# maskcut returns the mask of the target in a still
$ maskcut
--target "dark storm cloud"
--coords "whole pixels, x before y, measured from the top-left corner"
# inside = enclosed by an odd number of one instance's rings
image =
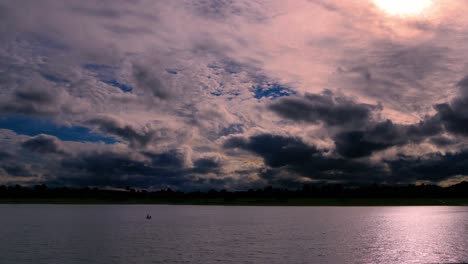
[[[458,84],[459,90],[459,96],[455,98],[449,103],[439,104],[435,106],[439,117],[444,125],[447,131],[457,135],[468,136],[468,76],[461,80]]]
[[[136,65],[133,69],[134,78],[139,88],[149,93],[153,96],[160,99],[168,99],[174,96],[174,91],[172,91],[167,87],[163,85],[161,81],[157,77],[158,75],[154,73],[146,67],[140,65]]]
[[[400,155],[396,159],[375,163],[365,160],[357,161],[352,159],[336,157],[332,155],[326,155],[313,146],[308,145],[298,138],[294,138],[267,134],[263,134],[245,138],[234,137],[224,143],[227,149],[236,148],[246,150],[263,158],[268,168],[262,172],[261,176],[272,184],[288,187],[298,187],[303,183],[299,177],[305,177],[320,181],[334,181],[346,183],[370,183],[377,182],[393,184],[398,183],[408,183],[420,180],[438,182],[455,176],[468,174],[468,151],[443,154],[431,154],[419,157],[408,157]]]
[[[129,142],[133,146],[145,146],[150,143],[153,138],[155,134],[155,131],[151,129],[142,130],[138,130],[127,124],[123,124],[117,120],[110,117],[98,117],[87,122],[87,123],[91,125],[96,125],[101,131],[118,137]]]
[[[19,90],[15,92],[15,97],[17,100],[34,103],[43,104],[49,104],[54,102],[55,101],[55,97],[53,93],[48,91],[30,90],[27,91],[23,90]]]
[[[350,98],[342,97],[336,97],[331,91],[326,91],[321,94],[307,94],[302,97],[286,98],[270,105],[270,109],[282,117],[290,120],[309,123],[313,124],[322,123],[327,127],[331,127],[338,131],[330,136],[335,142],[337,153],[345,157],[354,158],[369,156],[376,151],[383,150],[393,146],[404,145],[410,143],[417,143],[431,136],[437,135],[442,132],[442,127],[438,119],[433,117],[412,125],[407,125],[395,124],[390,120],[383,121],[379,122],[374,120],[373,116],[377,116],[383,108],[379,106],[357,103]]]
[[[357,103],[349,98],[337,96],[335,96],[331,91],[327,90],[320,94],[307,94],[302,97],[294,97],[284,98],[277,102],[270,105],[269,108],[280,116],[291,120],[312,123],[319,123],[321,122],[328,126],[348,126],[359,127],[369,122],[373,110],[379,109],[379,106]]]
[[[463,79],[458,82],[457,86],[459,87],[462,97],[466,98],[468,95],[468,76],[465,76]]]
[[[26,162],[22,162],[21,157],[19,157],[11,153],[3,151],[0,151],[0,175],[14,177],[29,177],[33,176],[33,173],[29,170],[28,165]],[[4,173],[1,172],[3,171]]]
[[[35,175],[26,167],[26,164],[16,163],[11,163],[9,164],[5,164],[0,166],[0,168],[4,170],[9,176],[16,177],[30,177]]]
[[[151,159],[151,163],[153,166],[160,167],[178,168],[182,168],[186,165],[184,165],[185,161],[185,157],[184,153],[181,152],[176,150],[171,150],[166,152],[160,153],[145,153],[146,157],[147,156]]]
[[[390,161],[388,163],[392,171],[393,177],[395,181],[406,181],[425,180],[435,182],[442,181],[454,176],[464,175],[468,174],[468,150],[464,150],[459,152],[443,154],[438,153],[417,157],[400,157],[398,160]]]
[[[281,176],[284,172],[291,172],[299,174],[303,176],[317,180],[332,180],[348,182],[367,182],[378,179],[386,174],[380,166],[358,161],[331,156],[323,150],[307,144],[298,138],[267,134],[262,134],[247,138],[235,137],[230,139],[225,142],[224,147],[228,149],[236,148],[243,149],[258,155],[264,159],[266,165],[270,168],[261,175],[263,177],[274,182],[278,180],[277,176]],[[289,175],[288,181],[296,181],[297,177]]]
[[[7,159],[11,159],[15,156],[11,154],[11,153],[3,151],[0,151],[0,161],[9,160]]]
[[[434,118],[430,118],[413,125],[405,125],[395,124],[389,120],[383,122],[369,123],[360,130],[344,131],[332,137],[334,139],[337,151],[340,155],[351,158],[363,157],[371,155],[374,151],[382,150],[394,146],[400,146],[412,143],[418,143],[432,136],[437,135],[443,131],[440,121]]]
[[[208,158],[196,160],[193,167],[188,167],[184,164],[185,158],[184,154],[176,150],[172,150],[161,153],[144,153],[150,160],[146,161],[136,159],[127,154],[111,152],[99,152],[84,154],[63,159],[60,164],[59,178],[55,184],[68,184],[86,186],[112,186],[123,187],[127,186],[144,187],[152,186],[158,188],[169,186],[177,188],[191,188],[192,180],[191,175],[195,173],[202,174],[216,172],[219,167],[217,161]]]
[[[34,152],[45,153],[62,153],[60,146],[59,140],[55,137],[47,135],[41,135],[34,137],[22,143],[22,147],[26,149]]]
[[[219,163],[217,160],[210,158],[203,158],[196,160],[194,163],[195,166],[201,168],[217,168],[219,167]]]
[[[432,138],[431,139],[431,143],[439,147],[445,147],[457,144],[460,141],[455,138],[444,136],[437,136]]]
[[[336,147],[335,152],[325,153],[297,138],[271,135],[267,134],[253,136],[247,139],[239,137],[230,138],[225,144],[225,148],[240,148],[256,154],[263,158],[269,169],[263,172],[263,177],[287,185],[299,180],[294,174],[284,174],[285,170],[318,180],[332,180],[358,182],[375,181],[392,183],[409,182],[420,180],[426,180],[435,182],[459,175],[466,175],[468,167],[466,151],[444,154],[431,154],[420,158],[400,156],[390,161],[381,161],[374,164],[369,161],[355,159],[369,156],[376,152],[395,146],[401,146],[413,143],[417,144],[427,140],[439,146],[453,144],[453,139],[448,143],[442,135],[445,131],[456,134],[468,135],[468,115],[466,110],[468,105],[468,77],[459,82],[460,96],[448,103],[435,106],[437,114],[433,116],[428,116],[422,121],[410,125],[396,124],[392,120],[380,121],[375,120],[382,108],[372,105],[359,104],[348,98],[338,98],[328,91],[318,95],[308,94],[302,97],[285,98],[269,105],[270,109],[282,117],[294,121],[313,124],[322,123],[325,127],[334,128],[335,133],[331,135]]]
[[[352,131],[350,132],[346,132],[340,133],[334,137],[337,152],[343,156],[351,158],[363,157],[371,155],[375,151],[382,150],[392,146],[392,144],[383,142],[377,142],[365,139],[366,135],[366,132],[360,131]]]
[[[193,172],[195,173],[199,173],[204,174],[212,172],[215,173],[219,173],[219,170],[221,167],[220,161],[214,158],[201,158],[194,161],[194,167]]]
[[[3,170],[6,174],[7,175],[13,177],[29,177],[34,176],[33,174],[28,167],[28,163],[22,162],[21,157],[8,152],[0,151],[0,176],[2,171]]]
[[[106,153],[94,153],[81,155],[77,157],[66,159],[61,162],[61,166],[64,174],[60,179],[63,184],[73,184],[85,186],[124,186],[128,185],[135,186],[141,186],[144,182],[146,184],[152,181],[154,176],[159,172],[159,176],[163,176],[160,171],[141,161],[137,161],[132,159],[126,155],[116,153],[108,152]],[[152,178],[145,179],[148,175]],[[174,170],[173,174],[177,173]]]
[[[56,113],[60,111],[60,104],[59,99],[58,92],[53,90],[54,89],[46,88],[42,89],[38,88],[24,88],[15,91],[9,98],[2,98],[5,100],[0,100],[0,113],[26,114],[31,115],[48,115]]]
[[[274,167],[279,167],[295,163],[301,164],[310,160],[311,156],[320,154],[320,151],[314,147],[306,144],[299,139],[267,134],[260,135],[254,136],[247,140],[240,137],[234,137],[225,142],[225,148],[241,148],[257,154],[263,157],[267,165]]]

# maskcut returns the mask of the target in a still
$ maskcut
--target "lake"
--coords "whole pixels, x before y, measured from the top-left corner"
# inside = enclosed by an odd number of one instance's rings
[[[266,263],[270,264],[303,263],[455,263],[468,262],[468,207],[238,207],[202,206],[135,205],[0,205],[0,264],[25,264],[126,263]],[[147,214],[153,215],[151,220],[146,219]]]

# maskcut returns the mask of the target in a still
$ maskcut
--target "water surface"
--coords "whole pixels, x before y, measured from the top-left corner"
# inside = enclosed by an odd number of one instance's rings
[[[0,264],[77,263],[228,263],[405,263],[455,263],[468,262],[468,207],[235,207],[199,206],[132,205],[0,205]],[[146,213],[152,214],[152,220],[146,220]]]

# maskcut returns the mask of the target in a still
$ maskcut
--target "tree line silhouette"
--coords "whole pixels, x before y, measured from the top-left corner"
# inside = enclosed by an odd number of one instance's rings
[[[463,182],[449,187],[442,187],[435,185],[416,185],[394,186],[381,185],[349,186],[338,184],[314,185],[304,185],[300,188],[295,190],[280,188],[267,187],[260,189],[251,189],[244,191],[229,191],[212,189],[208,191],[193,191],[187,192],[170,190],[170,188],[156,191],[139,190],[129,187],[118,189],[80,188],[56,187],[50,188],[45,185],[39,185],[28,187],[18,185],[10,186],[0,186],[0,200],[6,200],[10,201],[21,200],[47,199],[52,200],[69,200],[84,201],[99,200],[119,202],[132,201],[144,201],[148,202],[155,201],[180,201],[213,200],[217,199],[227,202],[245,199],[263,200],[286,201],[290,199],[319,199],[336,198],[340,199],[355,198],[361,199],[378,198],[389,199],[438,198],[468,198],[468,182]]]

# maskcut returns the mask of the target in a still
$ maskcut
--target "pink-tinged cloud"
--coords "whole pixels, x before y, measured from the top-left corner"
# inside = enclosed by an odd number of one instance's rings
[[[429,182],[445,184],[458,181],[468,175],[467,145],[468,127],[468,74],[466,54],[468,3],[462,0],[434,0],[424,9],[403,13],[370,0],[301,0],[295,1],[273,0],[115,1],[4,1],[0,7],[0,183],[42,183],[65,185],[197,189],[224,188],[236,189],[268,185],[292,187],[315,181],[363,183],[372,182],[399,183]],[[42,123],[41,131],[21,127],[24,118]],[[88,136],[73,134],[69,131],[86,131]],[[69,132],[65,138],[59,129]]]

